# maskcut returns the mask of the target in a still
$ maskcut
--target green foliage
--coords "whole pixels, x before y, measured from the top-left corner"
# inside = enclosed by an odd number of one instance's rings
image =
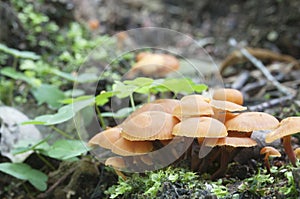
[[[220,197],[224,197],[229,195],[228,189],[224,186],[222,184],[222,180],[220,179],[216,182],[212,182],[210,183],[212,186],[212,190],[210,191],[216,195],[216,196]]]
[[[243,183],[239,188],[242,190],[247,190],[251,192],[251,193],[255,195],[262,196],[266,195],[271,191],[272,187],[270,187],[274,182],[275,181],[274,177],[269,174],[262,174],[259,170],[258,174],[257,174],[252,177],[245,179]]]
[[[144,177],[138,174],[134,174],[129,178],[125,181],[121,178],[119,178],[118,185],[114,185],[107,190],[106,193],[110,198],[115,198],[122,195],[125,198],[129,198],[133,194],[139,194],[147,197],[154,198],[162,187],[163,182],[168,182],[175,183],[175,182],[184,184],[186,187],[191,189],[197,186],[197,180],[198,176],[195,173],[187,171],[181,168],[174,168],[170,167],[164,170],[160,170],[153,172],[148,172]]]
[[[58,140],[52,145],[48,148],[43,149],[43,154],[56,159],[63,160],[73,159],[78,156],[84,154],[86,154],[89,150],[89,148],[83,141],[79,140],[73,140],[61,139],[63,140]]]
[[[71,119],[75,116],[75,114],[84,108],[93,104],[94,102],[94,98],[92,97],[93,98],[89,98],[74,102],[74,103],[66,105],[60,108],[57,113],[53,114],[43,115],[37,117],[33,120],[27,121],[28,122],[23,122],[24,125],[28,124],[43,125],[52,125],[62,123]]]
[[[40,171],[35,169],[32,169],[29,165],[21,163],[0,163],[0,171],[15,177],[22,180],[27,180],[37,189],[41,191],[45,191],[47,189],[47,185],[46,183],[48,179],[48,176]]]
[[[272,193],[278,192],[282,194],[287,198],[294,198],[298,195],[292,173],[293,168],[289,166],[285,166],[280,168],[273,166],[271,169],[271,174],[265,174],[267,173],[266,169],[260,169],[257,174],[249,178],[245,179],[239,187],[238,187],[241,192],[248,191],[252,193],[254,195],[259,197],[267,195],[272,195]]]
[[[30,141],[22,141],[16,145],[14,150],[13,153],[15,154],[19,154],[24,153],[29,151],[33,151],[39,154],[42,154],[49,157],[60,160],[76,160],[76,157],[87,153],[90,149],[90,147],[88,147],[86,143],[81,140],[77,140],[61,139],[57,140],[51,145],[49,145],[47,141],[49,139],[49,135],[48,137],[44,139],[37,142],[33,143]]]
[[[65,98],[65,97],[64,93],[55,86],[47,84],[42,84],[42,85],[37,88],[36,87],[33,91],[32,89],[32,93],[36,99],[38,103],[38,105],[40,105],[44,103],[47,103],[50,107],[51,108],[58,108],[62,105],[61,104],[59,101]]]
[[[40,56],[33,52],[27,51],[20,51],[15,49],[9,48],[5,45],[0,43],[0,51],[4,52],[5,53],[9,54],[15,57],[16,58],[26,59],[30,59],[35,60],[40,59]]]

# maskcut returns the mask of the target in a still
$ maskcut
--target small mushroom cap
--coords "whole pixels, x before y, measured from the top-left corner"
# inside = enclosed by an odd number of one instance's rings
[[[227,136],[227,132],[226,128],[223,123],[213,118],[207,117],[196,117],[192,118],[189,118],[182,121],[174,126],[173,131],[173,135],[180,136],[191,137],[198,138],[205,137],[216,138],[223,137]]]
[[[296,148],[294,151],[295,154],[297,159],[300,159],[300,148]]]
[[[172,131],[174,125],[180,121],[174,117],[170,114],[164,112],[156,111],[147,111],[141,113],[122,123],[120,126],[122,129],[121,135],[129,140],[135,141],[140,140],[140,141],[145,140],[165,140],[173,138]]]
[[[160,76],[164,76],[173,71],[175,71],[179,69],[179,61],[175,56],[166,54],[165,54],[143,53],[138,55],[137,56],[137,61],[132,67],[131,71],[129,71],[130,75],[131,76],[135,74],[140,72],[145,75],[148,76],[154,76],[152,75]]]
[[[126,120],[130,120],[128,119],[131,118],[143,112],[150,111],[158,111],[165,112],[171,114],[172,114],[176,106],[180,104],[180,101],[175,99],[161,99],[148,103],[147,103],[143,105],[139,108],[130,114],[126,119]]]
[[[124,159],[121,157],[110,157],[105,161],[105,165],[107,166],[111,166],[118,169],[122,169],[126,167],[126,165]]]
[[[213,100],[211,100],[210,103],[211,106],[216,109],[228,111],[230,112],[243,111],[247,109],[247,107],[242,106],[229,101]]]
[[[188,117],[205,116],[209,116],[214,114],[213,110],[210,104],[208,103],[209,99],[201,95],[190,95],[183,97],[180,101],[180,105],[176,106],[173,112],[173,115],[180,119]]]
[[[213,108],[214,114],[212,117],[215,119],[216,119],[222,122],[223,123],[224,123],[229,120],[235,117],[241,113],[233,113],[223,110]]]
[[[253,147],[257,145],[257,142],[254,140],[248,137],[226,137],[222,138],[207,138],[203,141],[205,145],[210,147],[221,146],[241,147]]]
[[[163,107],[163,111],[170,114],[173,114],[173,112],[176,106],[180,105],[180,101],[175,99],[160,99],[156,100],[152,102],[151,103],[162,106]]]
[[[220,88],[222,89],[217,89],[213,91],[213,99],[218,100],[220,100],[232,102],[236,104],[241,105],[243,104],[243,96],[241,92],[239,90],[227,88]]]
[[[153,146],[152,142],[146,141],[130,141],[122,137],[114,143],[111,150],[112,150],[113,153],[124,156],[132,156],[144,154],[151,152],[153,148]]]
[[[101,147],[108,149],[112,149],[113,144],[119,139],[121,138],[121,137],[120,133],[122,129],[119,127],[112,127],[114,128],[109,128],[97,134],[89,140],[88,145],[92,146],[94,145],[98,145]]]
[[[268,158],[269,157],[281,157],[281,155],[279,151],[273,147],[267,146],[265,147],[264,147],[260,150],[260,154],[266,154]]]
[[[300,132],[300,117],[290,117],[283,119],[279,124],[279,125],[275,130],[270,133],[266,135],[265,141],[268,143],[270,143],[276,140],[285,136],[291,135]]]
[[[248,132],[258,130],[268,130],[273,129],[277,127],[279,123],[277,119],[273,116],[269,114],[261,112],[244,112],[229,120],[225,122],[225,125],[229,131],[233,131]]]

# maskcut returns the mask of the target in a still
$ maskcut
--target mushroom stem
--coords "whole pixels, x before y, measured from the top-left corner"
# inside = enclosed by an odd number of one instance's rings
[[[226,171],[227,167],[228,164],[230,160],[229,156],[229,152],[225,149],[224,148],[221,152],[221,160],[219,169],[211,176],[211,179],[215,179],[216,178],[224,175]]]
[[[221,152],[221,149],[219,148],[214,148],[208,155],[208,157],[202,158],[202,161],[199,167],[198,171],[203,173],[207,171],[208,167],[218,158]]]
[[[268,173],[270,173],[270,167],[269,158],[269,154],[267,153],[264,158],[264,162]]]
[[[283,139],[283,143],[284,149],[287,155],[293,166],[296,166],[296,157],[291,145],[291,135],[286,135],[288,136],[284,136]]]

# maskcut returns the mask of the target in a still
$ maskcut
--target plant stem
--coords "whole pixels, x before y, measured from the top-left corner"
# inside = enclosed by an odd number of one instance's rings
[[[70,139],[74,139],[74,138],[66,133],[60,129],[59,129],[53,125],[51,126],[50,127],[58,133],[65,137]]]
[[[130,94],[130,99],[131,105],[133,109],[134,112],[136,109],[133,97],[133,94]]]
[[[100,124],[102,128],[102,129],[106,129],[106,125],[103,118],[100,110],[98,106],[96,104],[96,110],[100,123]]]
[[[38,153],[36,153],[38,157],[39,158],[49,167],[53,170],[55,170],[55,168],[51,163]]]

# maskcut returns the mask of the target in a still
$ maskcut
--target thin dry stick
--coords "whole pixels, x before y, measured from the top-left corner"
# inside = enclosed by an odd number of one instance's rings
[[[251,106],[248,107],[248,110],[253,111],[261,111],[267,108],[280,104],[292,99],[294,97],[290,95],[289,96],[285,96],[275,99],[269,100],[271,101],[263,102],[263,103]]]
[[[74,168],[71,168],[60,178],[45,192],[38,195],[37,198],[47,198],[57,186],[61,183],[71,174],[75,171],[77,167],[72,167]]]
[[[261,61],[257,59],[252,55],[248,52],[248,50],[244,48],[240,48],[241,53],[256,67],[260,70],[269,81],[281,92],[289,96],[293,96],[293,98],[296,94],[296,92],[290,88],[284,86],[278,82],[275,78],[268,70]],[[237,47],[237,42],[235,39],[231,39],[230,43],[234,46]]]

